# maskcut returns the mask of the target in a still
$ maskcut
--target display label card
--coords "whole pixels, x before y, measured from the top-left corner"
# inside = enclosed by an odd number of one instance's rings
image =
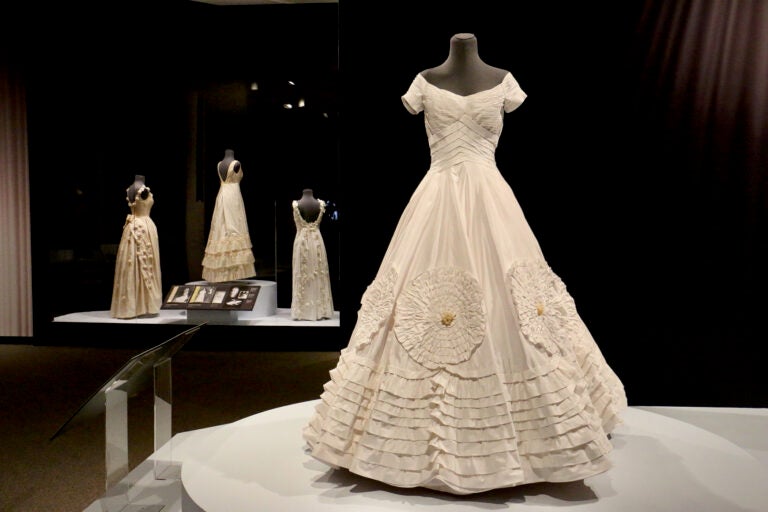
[[[234,283],[222,283],[218,284],[210,283],[211,284],[187,285],[173,285],[166,297],[161,309],[182,309],[186,310],[193,309],[220,310],[252,310],[261,287],[257,285],[245,285]]]

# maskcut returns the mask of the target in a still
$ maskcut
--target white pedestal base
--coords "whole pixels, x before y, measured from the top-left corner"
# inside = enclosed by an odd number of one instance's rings
[[[615,449],[611,455],[615,467],[607,472],[582,481],[556,484],[543,483],[490,491],[479,495],[455,496],[422,489],[396,488],[340,470],[333,469],[307,455],[301,432],[317,404],[316,400],[270,410],[212,430],[189,448],[182,467],[182,512],[311,511],[315,512],[352,510],[356,512],[409,511],[438,507],[441,512],[475,512],[486,509],[524,508],[528,510],[560,512],[564,509],[595,512],[633,512],[694,510],[698,512],[765,512],[768,501],[768,470],[754,457],[730,441],[687,423],[631,407],[624,415],[625,423],[615,431],[612,439]]]

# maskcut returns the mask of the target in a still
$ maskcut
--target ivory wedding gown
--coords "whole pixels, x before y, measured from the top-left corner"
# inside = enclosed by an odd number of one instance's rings
[[[158,231],[150,215],[154,200],[151,191],[145,200],[138,194],[133,204],[129,203],[131,213],[127,215],[117,252],[110,313],[113,318],[129,319],[139,316],[158,313],[162,305],[162,289]]]
[[[225,179],[220,179],[220,188],[216,198],[209,235],[202,263],[203,267],[202,274],[203,279],[209,282],[226,282],[255,276],[255,263],[243,199],[240,186],[243,175],[242,168],[237,173],[234,169],[239,162],[234,159],[228,166]]]
[[[363,295],[356,325],[303,435],[312,456],[332,466],[399,487],[424,487],[462,495],[541,481],[577,481],[609,469],[612,445],[607,435],[620,421],[620,414],[627,404],[623,385],[607,363],[580,316],[562,280],[548,265],[511,189],[496,167],[495,150],[502,130],[504,114],[515,110],[527,96],[509,72],[499,85],[465,97],[437,87],[418,74],[401,100],[413,115],[423,111],[432,163],[404,210],[376,276]]]
[[[294,223],[297,231],[294,240],[292,255],[292,287],[291,318],[297,320],[316,320],[332,318],[334,313],[326,248],[320,230],[320,225],[325,212],[325,202],[317,199],[320,209],[317,218],[313,221],[308,221],[303,218],[296,200],[292,201],[292,207]]]

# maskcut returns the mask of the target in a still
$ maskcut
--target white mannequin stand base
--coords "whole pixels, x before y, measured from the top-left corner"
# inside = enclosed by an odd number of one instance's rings
[[[768,501],[768,469],[755,457],[729,440],[694,425],[636,407],[629,408],[623,416],[625,423],[617,428],[611,440],[615,448],[611,455],[614,466],[609,471],[581,481],[556,484],[540,483],[464,496],[456,496],[429,490],[396,488],[341,470],[336,470],[310,457],[301,433],[320,400],[315,400],[269,410],[232,423],[201,431],[199,436],[185,445],[181,474],[182,490],[182,512],[304,512],[366,512],[430,510],[445,512],[471,512],[508,509],[542,512],[582,511],[587,512],[676,512],[680,511],[713,512],[765,512]],[[753,424],[766,416],[743,416]],[[748,442],[756,446],[761,443],[755,438]],[[761,430],[758,426],[752,430],[754,437]]]

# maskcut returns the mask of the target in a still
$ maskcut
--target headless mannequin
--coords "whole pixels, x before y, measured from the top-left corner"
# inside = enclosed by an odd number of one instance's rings
[[[458,33],[451,38],[448,58],[440,65],[421,72],[422,77],[434,86],[447,90],[456,94],[465,96],[493,88],[501,83],[508,71],[488,65],[479,56],[476,37],[470,33]]]
[[[314,198],[312,189],[307,188],[303,190],[303,196],[298,200],[297,205],[299,212],[304,219],[308,222],[312,222],[317,219],[320,212],[320,206],[318,200]]]
[[[140,188],[145,185],[145,176],[141,175],[135,175],[135,179],[133,184],[128,187],[127,192],[127,198],[130,204],[132,204],[135,202],[137,193]],[[141,199],[146,199],[149,194],[148,188],[145,188],[140,195]]]
[[[230,149],[226,149],[224,158],[220,161],[217,167],[218,172],[220,177],[222,181],[226,180],[228,170],[231,163],[235,161],[234,154],[234,150]],[[233,167],[233,172],[235,173],[239,172],[240,168],[240,163],[236,161]]]

